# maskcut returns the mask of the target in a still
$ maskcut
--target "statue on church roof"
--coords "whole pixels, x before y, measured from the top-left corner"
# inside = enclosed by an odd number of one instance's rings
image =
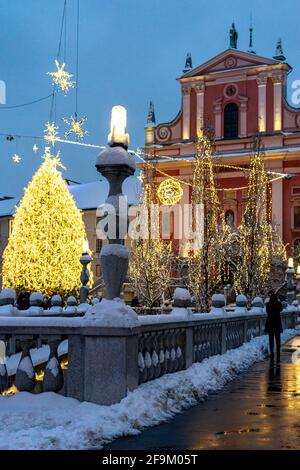
[[[187,55],[185,63],[185,66],[183,70],[183,73],[187,73],[189,71],[193,68],[192,63],[192,57],[190,52],[188,52]]]
[[[286,58],[283,52],[282,41],[280,37],[277,42],[276,47],[275,56],[274,54],[273,58],[279,61],[285,61],[286,59]]]
[[[237,47],[238,33],[236,29],[235,30],[235,25],[233,21],[230,31],[230,48],[234,48],[236,49]]]
[[[155,115],[154,104],[151,100],[149,104],[149,109],[147,119],[147,124],[150,125],[154,125],[156,121],[155,119]]]

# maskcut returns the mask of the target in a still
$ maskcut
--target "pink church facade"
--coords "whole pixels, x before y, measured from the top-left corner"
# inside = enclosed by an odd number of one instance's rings
[[[181,93],[181,108],[177,116],[170,122],[157,124],[149,122],[145,129],[146,135],[145,153],[149,159],[157,160],[157,168],[167,174],[189,181],[192,177],[192,158],[196,151],[197,131],[208,126],[213,130],[215,142],[215,155],[223,166],[218,173],[217,180],[220,197],[225,215],[229,210],[236,224],[240,224],[246,201],[246,189],[240,189],[247,184],[244,171],[226,168],[226,164],[244,168],[248,166],[255,134],[260,133],[265,150],[265,162],[267,170],[286,174],[286,177],[274,180],[271,184],[272,206],[272,219],[288,248],[290,254],[300,242],[300,110],[289,105],[286,98],[287,77],[291,69],[284,57],[270,59],[252,53],[230,48],[203,64],[186,72],[178,79]],[[190,201],[191,190],[187,185],[183,185],[183,204]],[[157,184],[166,177],[157,172]]]

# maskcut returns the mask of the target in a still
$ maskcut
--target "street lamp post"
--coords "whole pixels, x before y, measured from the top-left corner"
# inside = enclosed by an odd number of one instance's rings
[[[102,219],[108,220],[108,230],[106,233],[109,243],[102,247],[100,255],[100,263],[107,293],[107,299],[111,300],[120,297],[122,286],[125,280],[128,268],[129,257],[128,248],[124,245],[124,241],[128,227],[128,207],[127,200],[122,192],[122,185],[126,178],[134,174],[136,167],[133,157],[128,153],[129,137],[126,131],[126,109],[121,106],[116,106],[112,108],[111,127],[111,131],[108,136],[108,147],[103,150],[97,158],[96,163],[97,171],[101,173],[107,180],[109,184],[109,193],[104,206]]]
[[[294,262],[293,258],[289,258],[288,261],[288,268],[286,269],[287,289],[287,300],[290,305],[291,305],[295,297],[295,287],[294,276],[295,272],[294,267]]]

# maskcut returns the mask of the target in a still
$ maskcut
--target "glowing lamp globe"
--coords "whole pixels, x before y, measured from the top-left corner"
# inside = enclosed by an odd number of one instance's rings
[[[292,257],[288,258],[288,268],[294,268],[294,261]]]
[[[122,146],[127,150],[129,143],[129,135],[126,131],[127,125],[127,112],[125,107],[118,105],[112,108],[111,117],[111,121],[110,132],[108,135],[108,144],[111,146]]]
[[[89,250],[89,245],[88,240],[84,240],[83,242],[82,253],[84,254],[88,254]]]

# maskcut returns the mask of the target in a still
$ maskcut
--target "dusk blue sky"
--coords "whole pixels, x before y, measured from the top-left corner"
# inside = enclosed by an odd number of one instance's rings
[[[254,47],[257,53],[272,58],[278,36],[282,37],[284,52],[293,68],[289,81],[300,79],[299,0],[251,0],[247,1],[229,0],[80,0],[79,101],[79,115],[88,116],[86,127],[89,132],[85,142],[105,144],[109,126],[111,106],[122,103],[128,109],[128,126],[133,148],[144,144],[144,128],[149,100],[154,100],[157,122],[173,120],[180,107],[180,93],[176,79],[181,73],[187,52],[191,51],[194,67],[229,47],[228,32],[233,19],[239,34],[238,49],[248,50],[250,16],[252,12],[254,32]],[[63,0],[0,0],[1,21],[0,36],[1,63],[0,70],[0,79],[5,81],[7,88],[7,107],[41,98],[52,92],[51,81],[46,72],[53,69],[58,46]],[[7,142],[5,136],[0,136],[1,165],[0,178],[0,194],[19,196],[41,162],[43,141],[36,141],[41,150],[35,155],[32,150],[34,141],[30,139],[18,139],[17,149],[15,141]],[[42,136],[45,123],[49,118],[50,104],[50,100],[26,107],[6,111],[0,104],[0,133]],[[97,150],[87,149],[62,144],[55,147],[61,150],[62,161],[67,168],[63,176],[82,182],[96,180],[98,175],[94,166]],[[76,14],[77,0],[67,0],[67,69],[75,73],[76,53]],[[57,100],[57,123],[64,130],[61,118],[70,116],[75,110],[75,93],[73,89],[66,97],[59,93]],[[22,156],[22,161],[16,165],[11,158],[16,151]],[[293,93],[289,86],[288,97]]]

